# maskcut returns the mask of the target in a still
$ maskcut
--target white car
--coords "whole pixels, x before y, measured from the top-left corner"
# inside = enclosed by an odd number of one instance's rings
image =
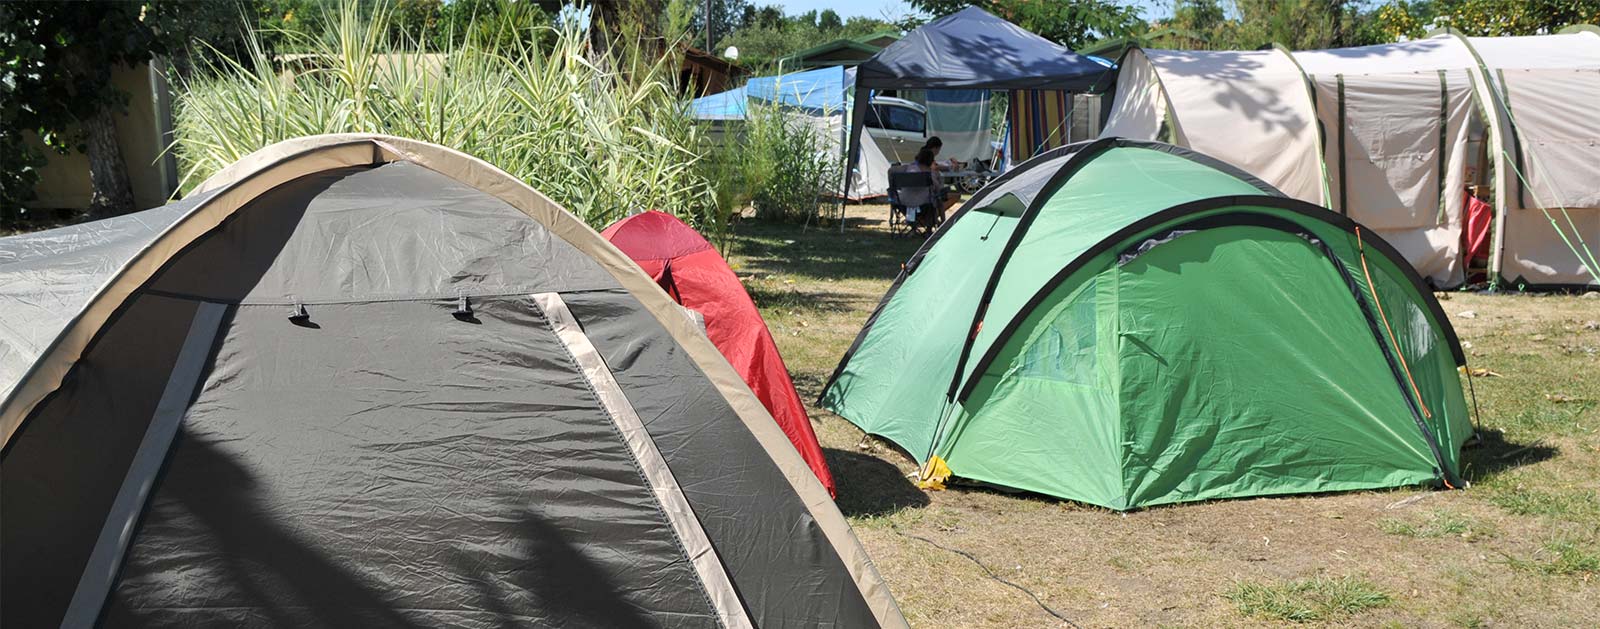
[[[892,163],[905,163],[913,161],[917,151],[924,145],[927,139],[927,110],[925,106],[905,99],[886,97],[871,98],[871,106],[863,125],[867,133],[878,146],[885,157]]]

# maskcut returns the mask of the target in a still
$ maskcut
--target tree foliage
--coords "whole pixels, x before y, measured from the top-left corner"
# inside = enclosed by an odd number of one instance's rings
[[[1217,0],[1178,0],[1172,17],[1153,25],[1147,45],[1159,47],[1225,50],[1248,50],[1278,44],[1294,49],[1334,48],[1375,43],[1360,2],[1349,0],[1232,0],[1227,7]]]
[[[238,6],[225,3],[195,6],[185,2],[160,2],[78,2],[68,3],[14,2],[0,3],[0,166],[0,204],[11,210],[32,197],[37,171],[48,159],[27,146],[23,133],[34,132],[54,152],[86,151],[84,123],[105,114],[124,111],[129,96],[112,86],[112,74],[118,67],[137,65],[158,56],[180,52],[191,37],[216,38],[225,29],[227,10]],[[90,155],[91,160],[115,158],[120,163],[121,156]],[[117,198],[117,191],[95,191],[98,199],[103,192]],[[132,208],[116,207],[112,211],[125,211]]]
[[[1554,33],[1567,26],[1577,24],[1594,24],[1600,21],[1600,0],[1437,0],[1431,3],[1413,3],[1419,19],[1427,18],[1436,26],[1449,26],[1471,36],[1498,36]]]
[[[1315,49],[1354,46],[1375,42],[1362,41],[1357,37],[1360,14],[1355,2],[1347,0],[1235,0],[1241,17],[1233,44],[1240,49],[1253,49],[1278,43],[1292,49]]]
[[[744,25],[747,15],[753,7],[745,0],[683,0],[668,0],[663,16],[662,34],[669,39],[681,38],[697,47],[707,47],[707,17],[706,12],[708,4],[710,9],[710,39],[713,44],[728,36]]]
[[[1426,35],[1429,23],[1426,14],[1428,10],[1426,0],[1422,2],[1409,2],[1405,0],[1396,0],[1376,8],[1370,15],[1366,27],[1372,38],[1382,42],[1392,42],[1420,38]]]
[[[1376,6],[1363,16],[1362,27],[1366,29],[1365,38],[1380,43],[1425,37],[1434,28],[1451,27],[1468,36],[1508,36],[1550,34],[1574,24],[1594,24],[1600,21],[1600,0],[1391,0]]]
[[[1600,0],[1389,0],[1381,2],[1354,0],[1231,0],[1227,5],[1219,0],[1178,0],[1172,16],[1152,25],[1140,41],[1152,47],[1230,50],[1248,50],[1279,43],[1292,49],[1334,48],[1385,43],[1421,38],[1434,29],[1447,26],[1473,36],[1532,35],[1554,33],[1569,25],[1600,22]]]
[[[1077,49],[1097,40],[1133,34],[1145,27],[1138,8],[1129,4],[1103,0],[910,0],[910,4],[921,11],[936,17],[954,13],[969,5],[979,7],[1068,48]]]
[[[362,0],[356,4],[365,12],[383,11],[389,16],[385,30],[385,41],[397,45],[419,44],[434,51],[457,48],[469,39],[488,39],[502,44],[534,42],[550,23],[561,2],[492,0]],[[241,29],[254,31],[253,37],[270,54],[308,53],[320,45],[316,38],[325,36],[338,19],[338,5],[330,0],[242,0],[252,22]],[[230,57],[244,60],[249,56],[242,51]]]
[[[748,67],[758,67],[770,64],[783,57],[837,39],[862,36],[885,31],[898,30],[896,25],[884,20],[860,16],[844,19],[832,11],[810,11],[786,17],[779,8],[774,6],[757,7],[746,5],[747,10],[738,28],[718,43],[716,47],[719,51],[733,45],[740,50],[740,62]]]

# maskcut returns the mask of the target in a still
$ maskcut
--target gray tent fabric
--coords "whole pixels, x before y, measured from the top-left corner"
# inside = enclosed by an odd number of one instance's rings
[[[979,8],[971,6],[923,25],[858,65],[847,157],[846,190],[852,180],[861,146],[861,134],[872,89],[948,89],[1103,91],[1113,85],[1116,71]]]
[[[905,626],[858,547],[839,547],[842,516],[799,477],[751,431],[741,393],[726,390],[720,365],[709,365],[669,326],[687,324],[680,313],[649,306],[584,246],[610,247],[560,233],[492,194],[412,161],[382,161],[369,165],[327,167],[263,191],[215,228],[186,244],[120,305],[54,390],[33,408],[0,455],[1,586],[14,603],[0,610],[4,626],[48,626],[88,618],[108,626],[553,626],[574,627]],[[142,242],[202,204],[199,200],[121,225],[128,233],[115,236],[101,223],[102,242]],[[135,514],[115,513],[129,478],[153,455],[166,461]],[[109,551],[118,559],[98,598],[85,571]],[[124,548],[107,549],[103,533],[123,516],[136,523]],[[0,299],[0,321],[9,326],[34,306]],[[201,370],[191,372],[196,334],[211,334]],[[160,407],[182,414],[176,434],[163,424]],[[127,264],[108,253],[96,269]],[[27,248],[0,238],[6,252]]]
[[[186,273],[164,272],[152,281],[151,290],[220,302],[289,306],[300,304],[430,298],[446,299],[464,295],[519,295],[615,288],[618,283],[580,252],[532,221],[508,221],[506,204],[413,163],[395,162],[376,168],[350,168],[325,171],[264,195],[255,204],[279,208],[269,212],[243,212],[231,218],[231,224],[192,245],[186,257],[193,257],[205,272]],[[253,284],[243,285],[235,277],[260,277]]]
[[[208,195],[197,195],[182,201],[129,215],[0,239],[0,301],[8,311],[0,324],[0,399],[6,395],[34,360],[101,285],[107,281],[118,266]]]

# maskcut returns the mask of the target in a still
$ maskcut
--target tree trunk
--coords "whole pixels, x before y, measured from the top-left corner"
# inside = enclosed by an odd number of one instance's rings
[[[663,0],[599,0],[591,4],[590,41],[591,48],[599,53],[614,53],[617,58],[624,51],[612,49],[625,41],[630,43],[660,36],[658,23],[665,6]]]
[[[612,45],[621,26],[622,9],[620,0],[594,2],[591,6],[590,26],[589,28],[590,46],[597,59],[606,59],[611,52]]]
[[[81,122],[86,139],[92,189],[89,211],[91,218],[101,218],[129,213],[135,209],[131,185],[118,140],[114,115],[109,108],[102,107],[97,113]]]

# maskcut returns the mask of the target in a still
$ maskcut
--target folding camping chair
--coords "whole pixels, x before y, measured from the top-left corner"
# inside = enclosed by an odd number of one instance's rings
[[[937,210],[937,186],[932,172],[924,171],[911,172],[893,172],[889,174],[888,196],[890,204],[889,215],[889,226],[891,237],[896,238],[914,235],[920,225],[931,229]],[[915,221],[908,219],[908,209],[916,209],[918,216]]]

